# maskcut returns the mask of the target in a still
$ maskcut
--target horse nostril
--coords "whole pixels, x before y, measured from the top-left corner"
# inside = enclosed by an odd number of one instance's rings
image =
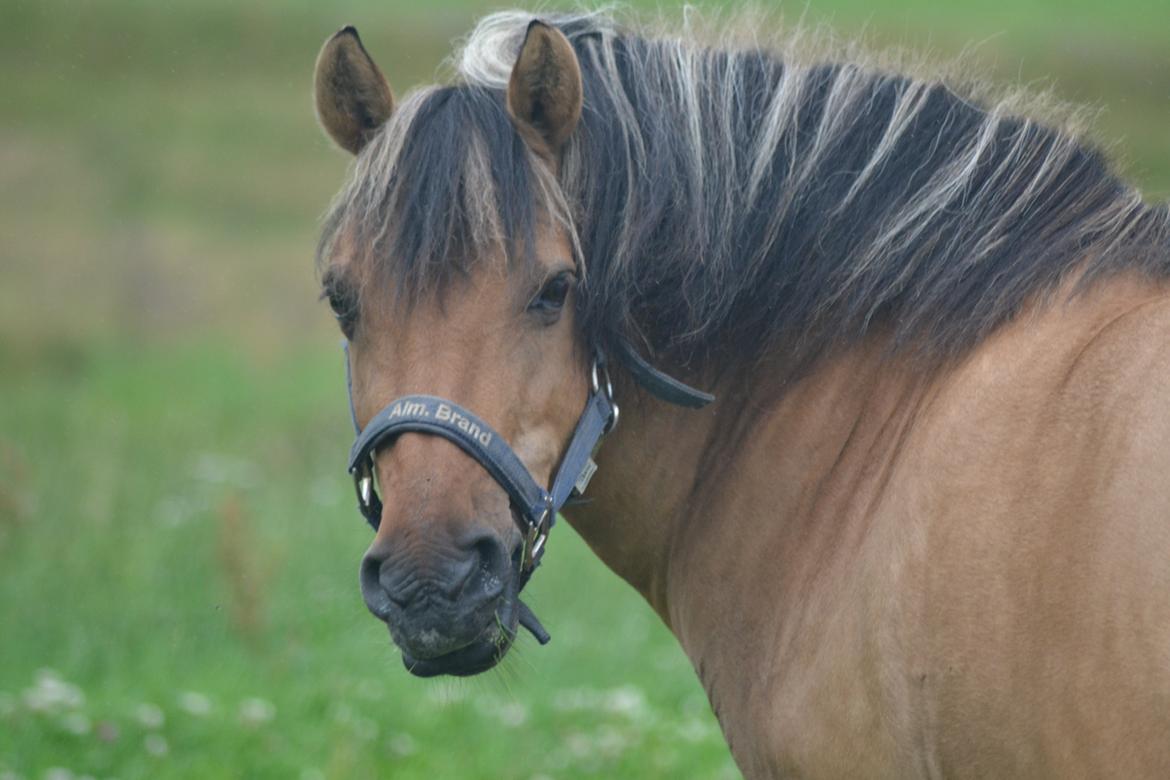
[[[380,573],[383,560],[382,558],[368,554],[363,557],[360,568],[359,575],[360,588],[364,601],[371,612],[380,619],[386,620],[391,606],[389,593],[382,587]]]
[[[476,536],[469,546],[481,564],[488,568],[495,568],[500,562],[504,555],[503,545],[495,534],[489,532]]]
[[[435,597],[451,602],[464,601],[477,604],[499,596],[504,590],[504,576],[509,567],[504,545],[495,533],[488,530],[479,530],[452,540],[453,544],[441,556],[423,561],[416,561],[405,555],[371,550],[363,559],[360,571],[361,590],[367,606],[373,614],[385,621],[393,610],[407,610]]]
[[[491,531],[477,531],[460,540],[460,546],[469,552],[476,562],[476,567],[481,574],[491,575],[498,579],[500,575],[508,566],[508,557],[500,537]]]

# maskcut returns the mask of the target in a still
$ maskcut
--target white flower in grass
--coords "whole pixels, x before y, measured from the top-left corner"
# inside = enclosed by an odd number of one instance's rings
[[[417,752],[417,744],[413,737],[407,733],[399,733],[392,736],[389,741],[389,746],[392,752],[400,756],[406,757],[412,755]]]
[[[528,715],[527,709],[522,703],[505,701],[494,697],[482,697],[475,700],[475,706],[479,713],[507,727],[517,727],[526,722]]]
[[[600,697],[598,693],[592,690],[583,688],[561,689],[554,694],[552,701],[553,707],[559,711],[572,712],[594,708]]]
[[[620,731],[610,726],[602,726],[596,733],[594,741],[597,751],[609,758],[614,758],[622,754],[630,743],[630,739]]]
[[[187,691],[180,694],[178,698],[178,705],[184,712],[197,717],[204,717],[210,714],[212,707],[211,700],[205,695],[197,692]]]
[[[646,708],[645,697],[641,690],[632,686],[623,686],[609,691],[606,697],[606,709],[614,713],[634,717],[642,714]]]
[[[135,709],[135,718],[142,726],[148,729],[157,729],[162,727],[165,722],[165,716],[162,710],[158,706],[151,703],[141,703]]]
[[[169,752],[169,746],[166,739],[160,735],[156,734],[148,734],[144,740],[144,748],[149,755],[160,758],[166,756]]]
[[[89,734],[92,729],[92,724],[88,716],[80,712],[71,712],[64,715],[61,721],[61,726],[69,733],[79,736],[83,736]]]
[[[362,717],[358,717],[352,723],[352,727],[355,734],[358,738],[367,741],[371,741],[377,738],[378,734],[378,725],[371,719]]]
[[[45,697],[41,691],[35,687],[25,689],[22,693],[22,700],[24,704],[30,711],[40,713],[47,712],[53,708],[53,703]]]
[[[553,707],[558,710],[567,712],[582,711],[601,711],[633,718],[642,718],[648,716],[648,706],[643,692],[635,686],[624,686],[606,690],[584,688],[562,689],[553,696]]]
[[[583,732],[569,732],[564,739],[564,744],[570,754],[577,758],[581,758],[590,755],[594,749],[592,742]]]
[[[275,717],[276,709],[272,703],[257,697],[243,700],[239,707],[239,717],[245,725],[256,726],[269,722]]]
[[[76,780],[74,773],[69,769],[61,767],[51,767],[44,772],[43,776],[43,780]]]
[[[518,702],[510,702],[504,704],[499,708],[498,713],[499,720],[504,726],[514,728],[522,725],[528,720],[528,712],[525,706]]]
[[[67,682],[54,670],[45,668],[38,671],[33,686],[25,690],[22,695],[25,705],[34,712],[53,712],[65,709],[76,709],[84,704],[84,695],[78,687]]]
[[[715,736],[714,729],[705,722],[696,718],[690,718],[675,727],[675,732],[678,737],[684,741],[693,743],[700,742]]]

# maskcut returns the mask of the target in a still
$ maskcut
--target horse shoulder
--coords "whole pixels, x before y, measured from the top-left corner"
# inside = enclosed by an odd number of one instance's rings
[[[1135,281],[1123,281],[1080,299],[1025,317],[991,341],[946,381],[924,425],[918,483],[907,490],[921,543],[917,673],[921,676],[920,709],[926,723],[951,725],[930,732],[938,763],[942,768],[972,767],[1003,776],[1165,776],[1170,757],[1170,447],[1170,295]]]

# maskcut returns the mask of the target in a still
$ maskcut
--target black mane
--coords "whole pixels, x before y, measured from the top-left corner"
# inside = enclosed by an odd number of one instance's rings
[[[462,84],[416,93],[367,149],[328,223],[323,253],[344,225],[355,231],[377,267],[414,294],[439,285],[490,247],[524,245],[541,218],[574,226],[587,275],[578,308],[586,337],[603,343],[617,333],[639,339],[669,363],[702,367],[749,362],[780,349],[799,365],[883,329],[896,347],[941,360],[963,353],[1039,295],[1053,290],[1075,272],[1092,280],[1130,268],[1159,278],[1170,272],[1170,208],[1145,205],[1135,190],[1116,176],[1102,154],[1069,133],[1009,112],[1002,104],[972,102],[943,84],[846,63],[803,63],[780,52],[720,50],[681,40],[616,32],[608,20],[595,16],[552,18],[573,44],[584,74],[585,110],[554,183],[512,129],[503,106],[503,88],[530,15],[505,12],[483,20],[463,51]]]

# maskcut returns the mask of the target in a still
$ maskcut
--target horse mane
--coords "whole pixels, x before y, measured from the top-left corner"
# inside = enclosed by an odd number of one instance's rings
[[[371,254],[371,265],[413,299],[468,271],[476,256],[500,245],[518,263],[542,219],[570,227],[585,273],[577,314],[587,338],[603,343],[619,332],[673,365],[716,368],[758,360],[780,349],[796,365],[861,340],[879,328],[896,348],[943,360],[964,353],[1037,297],[1052,292],[1075,272],[1088,282],[1130,268],[1157,278],[1170,274],[1170,207],[1152,206],[1113,172],[1105,155],[1064,124],[1031,118],[1012,100],[865,63],[857,56],[838,61],[804,53],[795,44],[706,45],[689,32],[656,34],[627,31],[603,13],[542,17],[567,35],[581,64],[586,107],[554,180],[512,130],[502,102],[509,75],[532,14],[512,10],[483,18],[456,57],[456,85],[427,88],[411,95],[360,157],[327,222],[321,255],[348,229]]]

